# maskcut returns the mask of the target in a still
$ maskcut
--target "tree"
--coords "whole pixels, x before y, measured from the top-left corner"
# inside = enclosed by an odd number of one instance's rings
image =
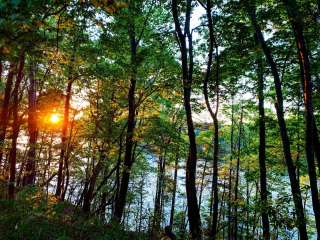
[[[298,53],[299,62],[301,74],[301,81],[302,87],[304,94],[305,116],[305,147],[306,157],[308,164],[308,172],[310,180],[311,194],[312,194],[313,210],[314,212],[318,235],[317,235],[319,240],[320,236],[320,206],[317,182],[316,169],[314,161],[314,147],[318,148],[314,144],[315,139],[318,139],[318,137],[315,133],[317,128],[314,122],[314,118],[312,100],[312,84],[310,70],[310,63],[307,49],[303,32],[303,22],[299,12],[297,4],[295,0],[291,1],[285,1],[284,2],[287,10],[288,16],[292,26],[293,31],[295,36]]]
[[[129,8],[128,23],[128,32],[130,43],[130,84],[128,94],[128,116],[127,123],[126,142],[125,146],[124,167],[119,191],[116,202],[114,214],[114,219],[119,222],[122,217],[125,204],[128,187],[129,182],[130,172],[134,159],[132,158],[133,154],[132,152],[134,144],[134,137],[136,109],[136,102],[135,98],[137,69],[137,49],[140,39],[136,32],[135,25],[133,17],[136,5],[130,0],[128,10]],[[140,37],[143,33],[142,31]]]
[[[264,239],[270,239],[270,229],[268,213],[268,196],[267,185],[266,162],[266,138],[265,121],[264,98],[264,78],[263,63],[260,51],[257,57],[257,69],[258,85],[257,89],[259,102],[258,109],[259,107],[259,162],[260,180],[260,184],[261,212],[263,229],[263,233]]]
[[[13,117],[12,141],[11,146],[9,158],[10,172],[9,182],[8,189],[8,195],[9,199],[14,199],[15,194],[16,174],[17,151],[17,139],[19,134],[20,126],[20,119],[18,110],[19,100],[19,91],[20,85],[23,79],[23,75],[25,60],[25,51],[23,48],[20,52],[19,59],[19,65],[15,83],[13,91],[13,107],[12,111]]]
[[[188,209],[188,215],[190,226],[190,230],[192,239],[201,239],[201,223],[196,193],[195,181],[196,175],[197,153],[196,140],[194,130],[190,101],[192,87],[193,61],[192,35],[190,29],[190,19],[191,15],[192,1],[188,0],[186,3],[186,13],[184,27],[184,32],[182,31],[181,24],[179,19],[177,1],[173,0],[171,3],[172,7],[171,9],[174,20],[176,35],[181,55],[183,88],[184,104],[186,114],[189,142],[189,153],[186,166],[186,186]]]
[[[218,212],[218,207],[219,203],[218,194],[218,169],[219,147],[219,130],[218,121],[219,99],[219,80],[220,76],[219,73],[220,69],[219,62],[219,56],[218,45],[217,40],[215,36],[213,24],[212,13],[212,4],[210,0],[208,0],[206,5],[202,4],[206,10],[206,15],[208,23],[209,39],[209,46],[208,57],[207,68],[203,82],[203,92],[205,100],[206,106],[208,110],[213,121],[214,128],[213,147],[213,165],[212,188],[212,193],[213,202],[211,203],[212,209],[211,237],[215,240],[217,232]],[[211,74],[212,70],[211,69],[212,65],[213,51],[215,48],[216,61],[215,82],[214,86],[215,92],[214,92],[216,100],[215,111],[212,110],[208,94],[208,84]]]
[[[276,64],[273,59],[271,52],[265,41],[259,25],[258,26],[255,10],[255,6],[246,1],[246,8],[251,21],[257,36],[260,45],[265,55],[267,61],[271,70],[274,80],[274,85],[276,92],[276,100],[275,105],[282,142],[283,151],[284,153],[289,175],[293,200],[294,198],[295,209],[297,213],[297,223],[300,235],[301,238],[306,239],[308,238],[306,228],[306,223],[303,209],[301,193],[298,179],[297,178],[294,165],[291,154],[289,137],[288,136],[286,124],[284,117],[283,108],[283,99],[281,83],[280,77],[278,71]]]
[[[28,123],[29,141],[28,160],[27,158],[26,168],[23,180],[23,184],[24,186],[29,185],[35,185],[36,171],[35,167],[36,155],[37,133],[36,109],[37,108],[36,103],[36,80],[34,74],[34,67],[33,63],[31,63],[29,69],[29,80],[28,103]]]
[[[317,179],[320,168],[320,153],[318,132],[320,103],[320,51],[317,33],[320,29],[318,1],[243,1],[182,0],[158,1],[150,0],[132,1],[117,0],[63,1],[18,0],[0,2],[0,216],[0,235],[7,239],[17,236],[46,239],[75,238],[156,239],[176,235],[178,239],[312,239],[319,235],[319,205]],[[48,221],[52,227],[46,231]]]

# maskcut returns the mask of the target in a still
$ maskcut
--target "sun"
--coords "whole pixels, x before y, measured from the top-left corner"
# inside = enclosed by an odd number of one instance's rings
[[[51,123],[55,124],[59,123],[61,119],[59,115],[55,113],[54,113],[50,115],[50,119],[49,119]]]

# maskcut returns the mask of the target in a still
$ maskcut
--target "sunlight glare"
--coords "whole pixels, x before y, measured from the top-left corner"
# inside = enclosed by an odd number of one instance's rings
[[[51,114],[50,118],[50,122],[54,124],[58,124],[56,123],[60,122],[60,116],[57,114]]]

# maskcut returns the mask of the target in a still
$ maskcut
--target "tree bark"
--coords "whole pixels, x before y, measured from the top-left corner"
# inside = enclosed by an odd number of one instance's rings
[[[119,145],[118,156],[116,168],[115,185],[115,191],[114,198],[115,200],[119,198],[118,197],[120,190],[120,171],[121,163],[122,159],[121,158],[122,154],[123,142],[122,132],[119,139]],[[112,217],[114,214],[116,201],[113,201],[112,212]]]
[[[317,159],[318,170],[318,174],[320,177],[320,144],[318,131],[317,126],[315,120],[315,118],[313,118],[313,125],[314,123],[313,132],[313,148],[315,153],[316,161]]]
[[[144,200],[143,202],[144,192],[144,184],[145,180],[143,175],[141,173],[141,177],[139,189],[139,197],[140,195],[139,204],[139,217],[138,232],[141,233],[142,226],[143,214],[143,204]]]
[[[266,43],[263,36],[261,29],[257,22],[255,10],[255,6],[253,6],[246,0],[246,5],[247,11],[258,39],[260,45],[263,51],[272,73],[274,80],[275,89],[276,93],[276,98],[275,107],[282,141],[282,145],[288,171],[293,199],[297,216],[296,218],[300,236],[301,239],[308,239],[306,227],[306,223],[302,201],[301,192],[298,179],[296,175],[295,166],[292,159],[290,147],[290,143],[285,120],[284,118],[283,101],[282,89],[281,82],[279,74],[278,69],[274,60],[270,49]]]
[[[212,196],[211,196],[213,200],[210,207],[213,210],[209,212],[213,213],[212,214],[211,229],[210,234],[213,240],[216,238],[217,231],[218,213],[219,200],[218,197],[218,168],[219,146],[219,137],[218,120],[217,116],[219,107],[219,69],[219,64],[218,47],[216,39],[214,35],[213,23],[212,16],[212,7],[211,0],[207,0],[206,7],[205,5],[208,24],[209,36],[209,51],[208,56],[207,69],[203,83],[203,92],[205,99],[206,106],[208,110],[213,121],[214,128],[213,147],[213,164],[212,187]],[[215,47],[216,59],[215,87],[216,104],[215,111],[211,109],[208,93],[208,85],[211,74],[212,61],[213,57],[213,51]]]
[[[257,63],[258,88],[258,98],[259,104],[258,102],[259,114],[259,161],[260,183],[260,190],[261,188],[260,194],[261,202],[260,200],[261,208],[261,213],[263,229],[263,238],[266,240],[270,240],[270,232],[268,212],[268,198],[267,186],[266,163],[266,137],[265,122],[264,99],[264,81],[262,60],[261,56],[258,56]]]
[[[310,66],[309,55],[304,36],[303,31],[303,21],[297,5],[296,0],[283,0],[284,4],[285,4],[288,16],[291,23],[295,38],[298,52],[298,56],[301,74],[301,80],[302,88],[304,93],[305,119],[305,149],[306,157],[308,165],[308,171],[310,182],[311,193],[317,231],[317,238],[320,239],[320,206],[318,189],[317,182],[316,169],[314,159],[314,149],[313,149],[316,132],[316,126],[314,123],[314,117],[312,101],[312,83],[311,79]]]
[[[199,210],[201,211],[202,198],[204,187],[204,181],[206,174],[207,171],[208,157],[205,157],[204,167],[203,168],[202,173],[200,186],[199,199]]]
[[[130,83],[128,95],[128,112],[127,127],[126,138],[125,151],[123,171],[120,184],[119,191],[115,204],[113,219],[114,220],[120,223],[123,213],[125,205],[129,182],[130,174],[131,169],[133,164],[133,160],[132,156],[134,141],[134,134],[136,122],[135,118],[136,116],[136,111],[135,96],[136,86],[137,64],[137,43],[135,30],[135,26],[132,18],[133,10],[133,2],[129,0],[129,15],[128,32],[130,41],[131,53],[130,51],[131,57],[130,63],[131,67],[130,78]]]
[[[179,153],[179,147],[177,147],[176,157],[175,158],[174,175],[174,183],[172,197],[171,207],[170,216],[170,220],[169,225],[172,230],[174,221],[175,203],[176,198],[177,180],[178,169]]]
[[[65,101],[64,110],[63,123],[61,135],[61,148],[59,161],[58,174],[57,184],[55,196],[60,197],[63,190],[63,171],[67,144],[67,135],[69,120],[69,114],[72,91],[73,78],[71,72],[70,72],[69,73],[68,82],[66,90],[66,94]],[[71,66],[69,70],[70,71],[71,71]]]
[[[14,199],[15,193],[16,168],[17,146],[17,139],[19,134],[20,126],[19,116],[18,112],[19,98],[19,90],[23,77],[23,72],[25,60],[24,50],[21,50],[19,58],[19,65],[18,72],[16,78],[15,86],[13,92],[13,110],[12,108],[13,116],[13,127],[12,140],[9,158],[10,172],[9,182],[8,189],[8,195],[9,199]]]
[[[3,68],[3,64],[1,60],[0,61],[0,82],[2,82],[2,76]]]
[[[245,235],[247,239],[250,238],[250,233],[249,229],[250,223],[250,195],[251,191],[249,189],[249,180],[250,179],[246,178],[246,225],[246,231]],[[249,163],[247,163],[247,167],[246,171],[247,177],[250,174]]]
[[[160,150],[160,153],[158,165],[158,172],[157,183],[155,200],[154,207],[153,221],[152,228],[152,239],[158,239],[159,237],[158,235],[160,230],[161,218],[162,214],[161,203],[162,192],[163,190],[165,163],[165,157],[166,156],[162,155],[162,150]]]
[[[91,201],[92,201],[94,189],[96,184],[97,178],[102,169],[103,165],[103,159],[102,152],[100,152],[100,159],[99,159],[97,164],[93,169],[92,174],[88,182],[88,187],[84,193],[83,202],[83,206],[82,208],[85,213],[89,213],[90,211]]]
[[[237,239],[238,235],[238,201],[239,183],[240,165],[241,146],[242,131],[243,125],[242,127],[243,119],[243,106],[241,106],[241,111],[239,127],[237,152],[237,159],[236,170],[235,189],[235,201],[234,214],[235,218],[234,223],[234,239]]]
[[[13,79],[16,69],[16,64],[12,62],[10,65],[4,92],[4,99],[2,104],[2,108],[0,122],[0,168],[3,156],[4,145],[6,134],[7,127],[9,119],[9,110],[10,100],[13,83]]]
[[[28,122],[29,144],[29,148],[27,156],[27,160],[26,167],[23,179],[23,186],[29,185],[33,185],[35,183],[36,173],[35,168],[36,154],[37,132],[36,109],[36,80],[34,74],[34,68],[33,63],[30,63],[29,76],[29,80],[28,103]]]
[[[184,33],[182,31],[179,19],[177,2],[176,0],[172,0],[172,8],[171,8],[174,21],[176,34],[180,49],[181,56],[183,84],[184,106],[186,115],[189,141],[189,153],[186,165],[186,187],[188,210],[188,216],[191,235],[191,239],[202,239],[201,227],[201,223],[195,183],[196,177],[197,153],[196,140],[193,123],[191,106],[190,102],[192,87],[193,61],[193,57],[192,36],[190,30],[191,7],[192,0],[186,0],[186,14],[184,28]]]
[[[230,155],[229,174],[228,193],[228,240],[234,239],[233,238],[233,232],[232,205],[232,183],[233,167],[233,163],[232,165],[234,147],[233,145],[234,139],[233,141],[234,129],[234,112],[233,101],[233,97],[232,95],[231,114],[231,124],[230,143]]]

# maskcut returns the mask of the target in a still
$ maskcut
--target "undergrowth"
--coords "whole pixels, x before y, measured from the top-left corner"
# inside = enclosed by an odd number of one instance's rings
[[[67,202],[60,201],[53,195],[47,195],[38,189],[33,187],[29,187],[24,189],[18,193],[15,200],[0,200],[0,240],[14,240],[18,239],[29,240],[67,240],[71,239],[82,240],[88,239],[89,240],[126,240],[143,239],[143,238],[135,236],[122,230],[119,226],[103,224],[97,217],[89,217],[71,204]]]

